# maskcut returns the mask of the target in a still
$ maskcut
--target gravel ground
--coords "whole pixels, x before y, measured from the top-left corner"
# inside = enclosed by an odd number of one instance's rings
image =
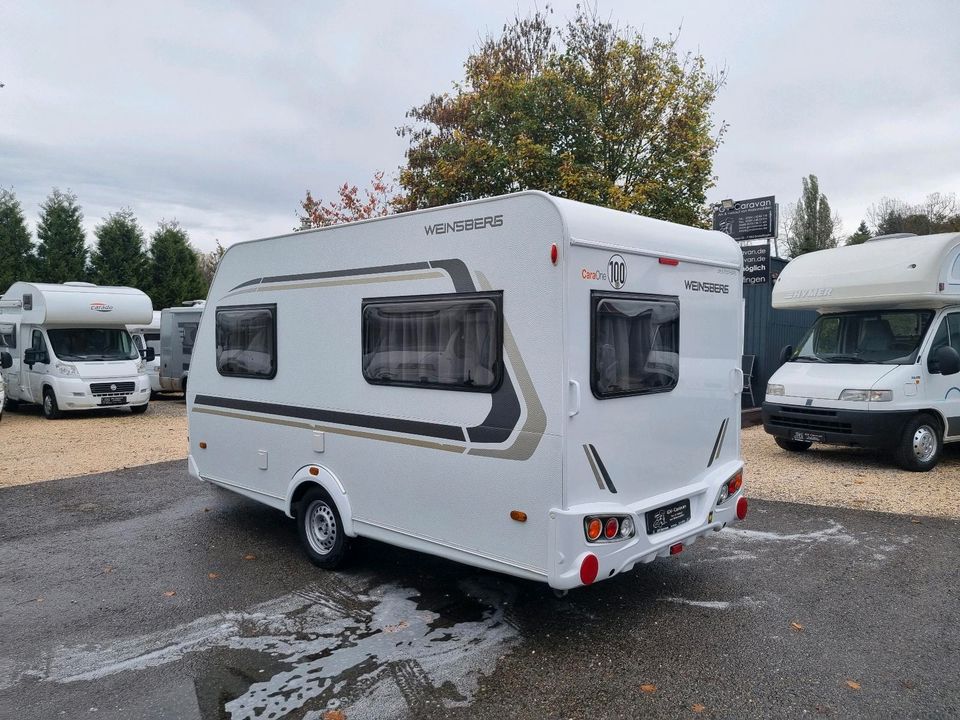
[[[749,497],[922,516],[960,517],[960,444],[948,445],[937,468],[929,473],[911,473],[899,469],[884,454],[863,450],[817,445],[805,453],[790,453],[780,449],[759,425],[742,430],[743,455],[746,463],[745,481]],[[187,457],[187,423],[183,396],[175,395],[153,399],[147,414],[137,417],[125,410],[73,413],[58,421],[45,421],[38,406],[25,406],[17,412],[5,411],[0,430],[3,451],[0,455],[0,487],[115,470]]]
[[[902,470],[885,454],[874,451],[816,444],[804,453],[793,453],[782,450],[760,425],[742,430],[742,451],[746,465],[744,481],[749,497],[922,516],[960,517],[960,444],[947,445],[937,467],[928,473],[915,473]]]
[[[65,413],[63,419],[52,421],[44,420],[39,406],[23,405],[16,411],[4,410],[0,430],[0,487],[4,487],[109,471],[163,461],[185,458],[187,454],[187,427],[185,402],[182,395],[167,395],[151,401],[149,409],[144,415],[136,416],[124,409]]]

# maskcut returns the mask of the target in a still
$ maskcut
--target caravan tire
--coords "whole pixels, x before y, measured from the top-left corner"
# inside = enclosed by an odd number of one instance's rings
[[[44,417],[50,420],[59,419],[62,415],[59,409],[54,392],[48,388],[44,392],[43,396],[42,409]]]
[[[319,487],[315,487],[307,492],[300,502],[296,516],[300,540],[311,562],[324,569],[334,569],[342,565],[346,558],[349,550],[349,539],[345,535],[342,521],[338,509],[326,491]]]
[[[805,441],[800,441],[792,440],[776,436],[775,441],[778,446],[783,449],[792,452],[802,452],[808,450],[813,443]]]
[[[929,414],[919,414],[906,423],[900,442],[895,451],[895,458],[900,467],[906,470],[916,472],[924,472],[930,470],[937,465],[943,446],[939,422]]]

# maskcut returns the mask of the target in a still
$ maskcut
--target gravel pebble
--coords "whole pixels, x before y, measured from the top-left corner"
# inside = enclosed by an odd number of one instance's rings
[[[152,400],[146,414],[137,416],[124,409],[65,413],[62,419],[50,421],[43,417],[39,406],[23,405],[16,411],[5,409],[0,424],[0,488],[112,470],[187,457],[187,428],[186,407],[183,395],[168,395]]]
[[[921,516],[960,517],[960,444],[947,445],[936,468],[926,473],[907,472],[899,468],[888,455],[877,451],[815,444],[807,452],[795,453],[782,450],[760,425],[742,430],[742,451],[745,461],[744,484],[748,497]]]

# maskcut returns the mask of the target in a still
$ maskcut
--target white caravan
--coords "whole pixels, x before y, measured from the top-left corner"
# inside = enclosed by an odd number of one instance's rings
[[[64,411],[111,407],[129,407],[135,415],[146,411],[150,393],[149,380],[145,372],[145,363],[126,329],[126,324],[149,324],[152,314],[152,302],[143,292],[132,288],[98,286],[87,283],[48,284],[16,282],[0,300],[0,332],[4,339],[0,365],[6,382],[8,404],[24,402],[41,404],[45,417],[55,419]]]
[[[127,329],[142,357],[146,358],[148,348],[153,351],[153,359],[145,362],[145,368],[150,381],[151,392],[156,393],[161,391],[159,376],[160,354],[160,321],[161,315],[160,311],[154,311],[151,322],[145,325],[141,324],[127,324]]]
[[[746,515],[739,436],[742,336],[742,252],[728,236],[529,192],[232,245],[219,264],[196,339],[188,393],[189,473],[295,516],[307,555],[321,567],[336,567],[352,537],[361,536],[545,583],[560,591],[594,582],[672,553]]]
[[[937,464],[944,443],[960,441],[960,287],[960,232],[917,237],[900,235],[876,238],[863,244],[815,252],[794,259],[785,267],[773,291],[774,308],[814,308],[821,314],[797,348],[784,348],[782,367],[770,378],[763,406],[764,427],[784,450],[805,451],[815,442],[891,450],[901,467],[915,471],[929,470]]]
[[[205,302],[201,300],[194,300],[185,306],[167,308],[162,311],[160,326],[160,351],[159,384],[164,392],[186,392],[188,373],[197,331]]]

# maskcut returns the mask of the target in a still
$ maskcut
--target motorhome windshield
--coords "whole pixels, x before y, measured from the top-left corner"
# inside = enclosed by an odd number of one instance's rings
[[[114,328],[71,328],[67,329],[51,329],[47,332],[54,354],[63,361],[97,361],[138,359],[139,354],[126,330]]]
[[[920,344],[931,323],[934,313],[929,310],[892,311],[866,311],[830,314],[820,316],[790,359],[795,362],[900,364],[915,363]]]

